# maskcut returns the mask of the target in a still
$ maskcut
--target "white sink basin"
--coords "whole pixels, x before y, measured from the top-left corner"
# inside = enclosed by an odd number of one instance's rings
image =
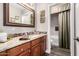
[[[39,35],[29,35],[29,39],[31,39],[39,37]]]

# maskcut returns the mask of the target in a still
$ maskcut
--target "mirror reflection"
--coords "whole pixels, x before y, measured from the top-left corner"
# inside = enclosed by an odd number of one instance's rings
[[[20,4],[14,3],[10,3],[9,6],[9,22],[13,23],[17,23],[24,24],[33,25],[34,19],[34,13],[29,9],[27,7]]]

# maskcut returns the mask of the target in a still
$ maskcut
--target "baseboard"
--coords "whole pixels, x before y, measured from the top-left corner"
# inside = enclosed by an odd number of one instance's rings
[[[46,54],[50,54],[50,51],[48,50],[45,51]]]

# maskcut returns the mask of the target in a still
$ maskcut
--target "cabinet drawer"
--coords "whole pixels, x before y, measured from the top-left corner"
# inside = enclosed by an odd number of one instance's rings
[[[7,56],[8,53],[5,51],[1,52],[0,51],[0,56]]]
[[[31,46],[33,46],[39,43],[40,42],[40,38],[39,38],[37,39],[36,39],[32,41],[31,42]]]
[[[23,52],[24,51],[26,51],[26,49],[30,48],[30,43],[26,43],[21,45],[8,50],[7,52],[9,53],[9,56],[16,56]]]
[[[30,56],[30,49],[29,49],[26,51],[22,52],[19,56]]]
[[[18,47],[22,48],[24,51],[30,48],[30,42],[23,44]]]

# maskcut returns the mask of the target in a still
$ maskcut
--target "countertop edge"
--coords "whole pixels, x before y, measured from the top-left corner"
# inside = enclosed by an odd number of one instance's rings
[[[18,44],[16,44],[13,46],[8,47],[7,45],[7,48],[0,49],[0,52],[6,51],[7,50],[18,46],[27,42],[29,42],[36,39],[46,35],[48,34],[46,34],[41,35],[43,34],[39,35],[40,36],[29,40],[27,40]],[[4,47],[5,47],[5,46],[4,45]],[[1,47],[0,46],[0,48],[1,48]]]

